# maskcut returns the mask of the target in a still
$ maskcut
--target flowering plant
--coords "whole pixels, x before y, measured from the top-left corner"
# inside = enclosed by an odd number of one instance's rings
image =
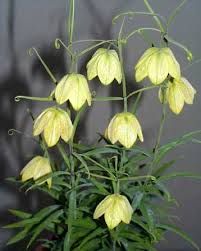
[[[162,209],[160,200],[168,206],[177,202],[167,189],[165,182],[179,176],[201,179],[199,175],[183,172],[164,173],[174,164],[174,161],[165,162],[164,157],[172,150],[181,145],[190,141],[199,142],[194,139],[201,131],[192,132],[167,143],[161,146],[161,138],[167,113],[168,105],[172,113],[178,114],[183,111],[184,103],[192,104],[196,93],[195,89],[183,75],[180,65],[170,46],[174,44],[184,50],[189,61],[193,59],[192,54],[187,47],[172,39],[169,35],[168,28],[173,21],[177,13],[186,1],[182,2],[172,13],[168,19],[154,12],[148,0],[143,0],[148,11],[122,13],[113,19],[113,23],[121,22],[120,30],[117,38],[109,40],[95,40],[73,41],[75,10],[75,0],[69,0],[68,43],[66,44],[59,39],[55,41],[56,50],[63,46],[66,50],[71,67],[70,71],[58,81],[35,48],[30,49],[30,54],[35,52],[55,85],[49,97],[39,97],[17,96],[16,101],[23,99],[47,102],[53,104],[36,116],[31,114],[33,121],[33,137],[36,138],[42,154],[31,159],[21,172],[21,181],[22,187],[28,190],[35,189],[47,193],[55,202],[33,214],[17,210],[11,210],[11,213],[20,218],[18,222],[7,225],[6,228],[20,228],[19,233],[9,240],[8,244],[13,244],[25,238],[29,238],[28,249],[37,240],[43,231],[48,231],[52,233],[52,238],[40,240],[43,246],[52,251],[87,250],[121,250],[152,251],[156,250],[155,245],[163,239],[166,231],[172,231],[182,237],[198,250],[197,244],[185,233],[172,223],[172,217]],[[100,144],[90,146],[80,143],[76,136],[76,130],[82,113],[97,101],[117,101],[123,103],[123,109],[113,116],[99,139]],[[137,145],[138,139],[142,142],[147,139],[143,137],[143,129],[136,115],[139,102],[143,92],[157,88],[162,110],[162,115],[155,146],[151,150]],[[146,39],[150,31],[159,32],[159,44],[152,42],[134,67],[136,83],[148,78],[150,84],[128,94],[123,51],[129,39],[135,35],[139,35]],[[91,94],[89,81],[97,78],[103,86],[119,84],[122,86],[122,97],[99,97]],[[157,27],[141,27],[125,35],[124,30],[128,16],[147,15],[154,19]],[[80,57],[95,50],[86,66],[87,77],[77,71],[77,67]],[[75,50],[77,43],[89,43],[95,43],[81,51]],[[50,148],[54,148],[60,154],[61,159],[51,154]],[[131,98],[135,101],[133,107],[128,107],[128,102]]]

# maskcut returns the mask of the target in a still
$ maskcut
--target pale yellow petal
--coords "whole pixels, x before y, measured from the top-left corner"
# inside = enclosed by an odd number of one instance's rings
[[[74,78],[75,79],[74,82],[73,87],[72,85],[69,97],[69,100],[73,107],[76,111],[80,109],[84,104],[87,100],[90,106],[91,104],[91,97],[87,81],[85,77],[83,75],[79,74],[73,74],[75,75]]]
[[[180,88],[183,94],[185,102],[188,104],[193,104],[195,93],[196,95],[196,91],[193,87],[189,82],[187,79],[183,78],[182,78],[180,82]]]
[[[118,226],[121,221],[121,219],[118,211],[114,210],[116,209],[114,201],[111,206],[108,208],[107,209],[104,215],[105,221],[109,229],[113,229],[117,226]]]
[[[22,170],[20,174],[22,176],[22,180],[23,182],[28,180],[34,177],[34,174],[38,161],[40,161],[41,157],[39,156],[34,157],[31,161],[29,161],[26,165]]]
[[[168,101],[170,109],[176,114],[179,114],[183,108],[184,104],[184,97],[182,92],[178,85],[174,84],[176,83],[171,83],[170,87],[169,88],[168,97]]]
[[[73,125],[68,114],[67,115],[67,111],[66,113],[64,110],[60,116],[60,134],[62,139],[66,142],[68,142],[72,135],[73,131]]]
[[[58,104],[62,104],[67,101],[69,97],[69,93],[71,86],[67,80],[69,75],[67,75],[63,77],[58,84],[55,91],[55,97]]]
[[[154,55],[154,52],[155,54],[158,50],[158,48],[154,47],[147,49],[142,56],[141,56],[136,65],[135,68],[137,71],[137,68],[142,66],[143,63],[143,65],[145,64],[146,66],[146,62],[150,57],[150,56]]]
[[[180,66],[175,57],[172,51],[168,48],[164,48],[165,54],[166,52],[166,56],[168,63],[168,71],[171,76],[176,79],[180,79],[181,75],[181,73]]]
[[[60,137],[60,122],[58,118],[58,116],[56,113],[51,119],[46,126],[44,130],[44,137],[46,142],[49,148],[50,147],[51,147],[55,145],[58,141]]]
[[[114,73],[115,77],[115,78],[119,84],[122,82],[122,71],[120,62],[119,57],[116,51],[115,50],[111,50],[109,51],[112,56],[116,59],[116,72]]]
[[[105,85],[109,85],[114,79],[115,78],[114,74],[116,71],[117,66],[116,65],[116,58],[114,61],[114,57],[110,55],[107,53],[104,54],[100,56],[97,68],[98,72],[98,76],[100,80],[101,83]]]
[[[124,223],[128,224],[130,223],[133,211],[133,210],[128,200],[125,196],[119,195],[119,198],[117,203],[116,201],[115,210],[116,212]]]
[[[89,80],[91,80],[97,76],[98,75],[97,68],[98,63],[99,59],[99,56],[106,52],[107,50],[108,49],[101,48],[97,50],[94,54],[91,59],[87,64],[87,76]]]
[[[49,108],[45,110],[37,117],[37,118],[34,123],[33,130],[33,135],[35,136],[39,136],[37,135],[41,134],[44,129],[46,125],[53,115],[52,110],[53,109]]]
[[[109,195],[105,197],[105,199],[100,202],[96,208],[93,216],[94,219],[97,219],[102,216],[111,205],[113,198],[111,195]]]
[[[160,51],[156,53],[151,57],[147,67],[148,67],[148,75],[150,79],[151,82],[156,85],[160,84],[167,78],[168,74],[168,70],[169,70],[168,66],[168,62],[166,58],[162,52]]]

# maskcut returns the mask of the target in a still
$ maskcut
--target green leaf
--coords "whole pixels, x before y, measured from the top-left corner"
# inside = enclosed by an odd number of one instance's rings
[[[96,238],[94,239],[93,239],[89,241],[85,244],[83,245],[81,249],[80,248],[80,247],[73,249],[73,251],[90,251],[88,250],[92,251],[96,251],[99,250],[99,246],[101,242],[101,239],[100,238]]]
[[[104,186],[105,186],[104,183],[99,182],[94,179],[91,179],[91,181],[101,193],[101,194],[105,195],[109,195],[110,193],[106,190]]]
[[[26,219],[16,223],[9,224],[5,226],[4,227],[4,228],[9,229],[19,228],[26,227],[28,225],[33,225],[39,222],[39,219],[37,218],[29,218],[31,219]]]
[[[155,223],[154,214],[151,208],[149,208],[147,204],[142,203],[140,206],[140,210],[145,220],[149,227],[150,231],[153,231],[154,227],[154,221]]]
[[[111,179],[112,178],[115,178],[115,176],[110,169],[104,166],[92,158],[88,157],[89,156],[82,155],[83,157],[84,158],[88,160],[99,167],[103,170],[110,174]]]
[[[30,225],[31,226],[37,224],[39,222],[45,217],[49,214],[54,211],[60,207],[59,205],[52,205],[54,206],[50,206],[45,208],[41,210],[30,218],[14,223],[10,224],[5,226],[4,228],[20,228],[25,227],[25,228]]]
[[[170,161],[161,165],[158,169],[153,172],[153,176],[157,177],[161,175],[163,173],[169,168],[173,166],[172,165],[177,161],[173,160],[171,161]]]
[[[148,233],[151,235],[149,236],[152,236],[155,241],[156,239],[156,238],[155,234],[151,231],[150,230],[147,224],[143,223],[142,218],[138,216],[135,214],[134,216],[133,214],[132,221],[132,222],[138,225]]]
[[[87,156],[90,156],[102,154],[112,154],[110,153],[120,154],[118,150],[113,148],[107,147],[100,147],[102,148],[98,148],[82,153],[83,154]]]
[[[89,241],[92,239],[93,239],[98,236],[104,233],[105,231],[106,233],[106,229],[98,228],[96,229],[85,237],[82,241],[80,245],[79,244],[79,249],[77,250],[82,250],[81,248]]]
[[[13,215],[18,217],[22,219],[27,219],[31,217],[32,215],[32,214],[24,212],[19,210],[9,209],[9,212]]]
[[[35,184],[34,184],[26,190],[28,191],[38,187],[40,184],[47,180],[47,179],[56,177],[65,175],[69,176],[70,174],[69,172],[63,171],[55,171],[57,172],[53,172],[46,175],[40,178],[35,181]],[[49,190],[51,190],[50,188]]]
[[[97,225],[96,224],[91,218],[87,217],[88,218],[78,219],[73,221],[72,225],[76,227],[86,228],[87,229],[91,229],[91,230],[96,228]]]
[[[143,198],[144,194],[145,193],[143,193],[139,191],[138,191],[135,196],[132,202],[132,207],[135,213],[136,208],[137,209],[141,202]]]
[[[29,229],[27,228],[25,228],[25,229],[21,231],[18,233],[7,242],[7,245],[10,245],[20,241],[21,240],[27,237],[28,233],[29,233]]]
[[[200,174],[196,174],[187,172],[176,172],[174,173],[168,174],[160,177],[159,176],[158,181],[165,181],[170,180],[174,178],[181,177],[188,178],[199,179],[199,180],[201,179],[201,175]]]
[[[63,209],[59,209],[61,210],[58,210],[49,215],[48,216],[45,220],[40,223],[37,227],[33,229],[33,233],[34,233],[32,236],[31,241],[30,239],[28,246],[27,245],[28,249],[30,246],[36,238],[43,230],[47,228],[48,225],[56,220],[64,213]]]
[[[83,157],[78,154],[74,152],[73,154],[81,163],[85,168],[88,175],[88,177],[90,177],[90,173],[87,163],[83,158],[81,158]]]
[[[184,239],[192,245],[195,249],[199,251],[200,249],[196,243],[184,232],[179,228],[176,226],[169,224],[158,224],[157,227],[162,228],[162,229],[170,231],[175,233],[182,237]]]
[[[200,134],[201,134],[201,130],[197,131],[196,131],[188,133],[174,140],[169,143],[162,146],[158,149],[158,152],[155,160],[155,164],[159,162],[168,152],[174,149],[178,146],[185,144],[188,142],[193,141],[194,137]]]

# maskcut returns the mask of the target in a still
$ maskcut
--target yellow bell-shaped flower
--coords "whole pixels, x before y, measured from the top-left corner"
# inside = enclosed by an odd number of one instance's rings
[[[121,66],[117,52],[115,50],[100,48],[95,53],[90,60],[87,65],[87,75],[89,80],[91,80],[97,76],[99,77],[100,82],[104,85],[108,85],[112,83],[115,78],[119,84],[121,83],[122,79],[122,75]]]
[[[60,136],[66,143],[71,138],[73,130],[73,126],[69,116],[68,113],[63,110],[59,108],[53,107],[49,108],[48,108],[40,114],[36,120],[35,119],[33,130],[33,135],[36,136],[40,135],[43,131],[44,138],[46,142],[49,147],[56,145],[59,140]]]
[[[139,60],[136,66],[135,67],[135,77],[137,82],[141,82],[144,78],[149,77],[150,80],[153,84],[158,85],[160,84],[167,78],[168,74],[172,77],[176,79],[180,79],[181,75],[180,66],[170,48],[166,47],[164,48],[160,48],[152,47],[145,51],[145,52]]]
[[[118,140],[124,147],[128,148],[132,147],[136,140],[137,140],[137,135],[142,142],[143,142],[143,137],[141,127],[136,117],[131,113],[127,112],[123,112],[115,115],[110,122],[108,127],[106,130],[105,135],[114,145]]]
[[[185,103],[189,104],[193,104],[195,93],[196,95],[196,91],[193,87],[189,82],[188,80],[183,77],[182,78],[178,80],[174,79],[172,81],[168,81],[168,83],[167,87],[163,92],[160,88],[159,93],[159,98],[162,103],[165,102],[166,102],[170,105],[169,106],[173,113],[178,114],[181,112]]]
[[[63,77],[58,84],[55,91],[55,96],[57,103],[62,104],[68,100],[69,100],[72,106],[76,111],[80,109],[84,104],[87,100],[87,102],[90,107],[91,103],[91,94],[88,85],[87,80],[84,75],[73,73]]]
[[[34,181],[52,172],[52,171],[48,158],[47,158],[40,156],[36,156],[29,162],[27,164],[22,170],[20,174],[22,177],[22,181],[24,182],[28,180],[33,179]],[[40,185],[46,182],[47,182],[49,188],[50,188],[52,183],[52,179],[50,178],[39,184]]]
[[[104,215],[105,221],[109,229],[112,229],[116,227],[121,221],[127,224],[129,224],[131,220],[133,212],[133,210],[128,200],[125,196],[118,194],[111,194],[113,195],[108,195],[104,200],[100,202],[98,206],[96,207],[93,218],[97,219],[103,215]]]

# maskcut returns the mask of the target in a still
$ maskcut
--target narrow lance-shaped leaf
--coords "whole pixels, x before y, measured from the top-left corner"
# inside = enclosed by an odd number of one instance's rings
[[[158,224],[157,226],[160,228],[173,232],[179,235],[180,236],[192,245],[195,249],[199,251],[200,249],[196,243],[184,232],[179,228],[173,225],[169,224]]]

